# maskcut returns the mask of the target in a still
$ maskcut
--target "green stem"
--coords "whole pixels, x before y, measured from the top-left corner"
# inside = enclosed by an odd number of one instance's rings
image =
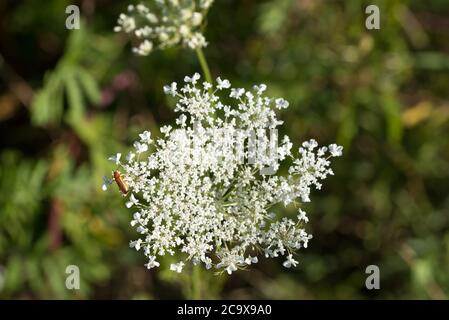
[[[197,266],[193,266],[191,282],[192,288],[192,298],[193,300],[197,300],[202,299],[202,290],[201,286],[202,282],[201,275],[201,266],[199,265],[195,265]]]
[[[210,70],[207,63],[206,59],[203,52],[201,48],[197,48],[196,50],[196,54],[200,64],[206,81],[212,84],[213,84],[211,75]]]

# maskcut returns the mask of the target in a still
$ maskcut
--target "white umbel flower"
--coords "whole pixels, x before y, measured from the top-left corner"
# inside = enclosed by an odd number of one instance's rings
[[[337,146],[336,144],[333,144],[329,145],[329,151],[333,157],[337,157],[342,155],[343,147],[341,146]]]
[[[182,261],[176,264],[171,264],[170,266],[170,270],[174,271],[178,273],[181,273],[184,265],[184,264]]]
[[[129,186],[130,196],[126,206],[135,210],[131,224],[141,236],[131,244],[134,248],[143,252],[148,259],[147,268],[159,267],[157,258],[167,254],[176,256],[182,262],[171,264],[170,269],[176,272],[182,272],[184,265],[190,262],[231,274],[240,269],[245,269],[259,261],[257,256],[262,251],[267,258],[286,256],[284,266],[288,268],[298,265],[291,253],[301,248],[306,248],[311,237],[303,228],[308,221],[305,211],[299,209],[297,219],[279,217],[269,208],[278,203],[297,205],[309,201],[312,189],[320,189],[322,180],[333,173],[330,167],[330,157],[342,155],[339,146],[319,147],[314,139],[303,143],[296,153],[292,151],[292,144],[289,138],[277,139],[277,128],[282,122],[278,120],[275,110],[286,108],[289,104],[283,99],[274,99],[265,95],[266,85],[257,85],[250,90],[232,87],[229,81],[218,78],[216,87],[206,82],[201,82],[199,73],[185,78],[181,87],[174,83],[164,88],[165,93],[174,96],[177,100],[175,112],[180,113],[175,126],[163,126],[158,137],[152,137],[148,131],[142,133],[134,144],[134,150],[122,162],[119,155],[110,159],[119,166]],[[285,162],[289,168],[288,175],[276,175],[280,162]]]
[[[294,258],[293,260],[292,254],[289,254],[287,257],[286,261],[283,264],[284,267],[289,268],[293,266],[294,268],[298,264],[298,260],[297,262]]]
[[[128,6],[128,13],[121,13],[117,21],[117,25],[114,29],[115,32],[123,32],[129,34],[133,34],[136,38],[141,40],[140,44],[132,50],[137,54],[146,56],[154,49],[162,49],[179,45],[188,48],[195,49],[207,46],[207,41],[201,32],[201,28],[204,23],[207,13],[213,2],[212,0],[179,0],[175,1],[171,0],[159,0],[153,1],[147,6],[143,4]]]
[[[138,54],[143,56],[147,56],[153,49],[153,42],[150,41],[146,39],[137,47],[132,49],[134,52]]]
[[[173,81],[171,85],[167,85],[163,87],[164,93],[169,95],[176,96],[178,92],[177,91],[177,83]]]

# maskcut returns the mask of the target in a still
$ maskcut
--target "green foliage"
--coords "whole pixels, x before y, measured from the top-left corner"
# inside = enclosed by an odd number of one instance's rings
[[[46,74],[43,88],[37,92],[32,105],[32,117],[33,123],[37,125],[58,124],[62,119],[64,112],[65,99],[67,102],[67,118],[75,122],[81,120],[86,110],[86,103],[93,105],[100,103],[100,89],[97,81],[101,80],[107,70],[108,65],[113,63],[117,55],[119,45],[113,45],[114,42],[102,37],[97,36],[89,32],[83,24],[80,29],[72,31],[67,41],[67,46],[65,55],[61,58],[54,70]],[[97,56],[101,57],[98,62],[91,57]]]
[[[2,195],[0,202],[2,207],[0,233],[0,256],[8,258],[5,265],[4,285],[1,295],[8,297],[20,294],[24,297],[32,297],[37,293],[42,297],[71,297],[71,292],[65,289],[65,266],[75,263],[85,270],[82,279],[82,284],[85,288],[79,298],[89,294],[89,285],[83,281],[101,281],[109,275],[109,271],[101,257],[101,253],[105,248],[105,243],[96,240],[97,232],[86,232],[89,222],[85,215],[91,214],[79,205],[89,199],[92,193],[82,187],[89,179],[84,169],[78,169],[75,174],[71,162],[56,158],[51,165],[42,159],[35,163],[29,160],[20,160],[19,154],[8,152],[2,154],[0,176]],[[67,237],[62,243],[56,238],[60,232]],[[51,219],[61,219],[59,226],[51,225]],[[53,177],[55,170],[61,170],[57,177]],[[56,151],[62,155],[67,156],[61,149]],[[24,288],[29,288],[31,292],[21,292]],[[78,200],[71,197],[74,193],[78,195]]]

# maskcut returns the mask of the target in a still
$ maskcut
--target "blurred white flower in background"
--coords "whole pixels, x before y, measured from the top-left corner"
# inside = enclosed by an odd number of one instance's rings
[[[134,52],[140,55],[146,56],[154,49],[162,49],[179,45],[192,49],[202,48],[207,45],[206,39],[201,32],[201,28],[205,21],[205,17],[214,0],[157,0],[152,2],[148,6],[142,3],[137,5],[129,5],[127,12],[120,14],[114,31],[132,34],[140,41],[138,45],[133,48]]]
[[[130,196],[125,206],[135,209],[131,224],[141,236],[129,245],[143,252],[148,259],[147,268],[159,267],[158,257],[168,254],[182,260],[170,266],[170,270],[180,273],[189,261],[195,265],[201,263],[208,269],[213,267],[229,274],[257,263],[260,254],[270,258],[285,256],[287,260],[282,264],[288,268],[298,265],[292,254],[302,247],[306,248],[311,237],[303,228],[308,221],[305,211],[298,208],[297,218],[278,217],[272,209],[275,204],[292,205],[299,207],[301,203],[309,201],[311,188],[320,189],[322,180],[333,173],[329,166],[331,157],[341,155],[342,148],[335,145],[320,148],[315,140],[304,142],[297,152],[291,152],[292,144],[288,136],[284,136],[279,146],[265,136],[267,130],[274,130],[283,122],[278,120],[275,111],[288,107],[288,102],[282,98],[274,99],[265,95],[266,85],[254,86],[252,90],[233,88],[228,80],[217,78],[217,86],[201,81],[199,73],[184,79],[184,84],[180,89],[175,82],[164,87],[164,92],[178,99],[175,111],[181,114],[176,122],[177,127],[165,126],[160,129],[159,138],[155,138],[147,131],[139,135],[140,139],[134,143],[134,149],[122,163],[119,156],[110,157],[122,169],[124,179],[130,188]],[[289,171],[287,175],[261,174],[267,166],[277,167],[284,162]]]

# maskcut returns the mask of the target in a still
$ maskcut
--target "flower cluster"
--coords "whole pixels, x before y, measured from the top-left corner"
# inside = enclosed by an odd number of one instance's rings
[[[177,98],[176,111],[181,114],[176,121],[176,128],[165,126],[160,129],[160,137],[155,138],[146,130],[134,144],[134,149],[123,161],[120,153],[111,158],[121,169],[131,192],[126,206],[135,210],[131,224],[141,236],[129,245],[143,252],[148,259],[148,269],[159,266],[158,257],[168,254],[178,257],[180,261],[171,265],[169,269],[180,273],[188,261],[230,273],[256,263],[260,254],[270,258],[285,256],[284,266],[288,268],[299,263],[292,257],[296,250],[307,246],[311,236],[303,229],[308,220],[305,212],[298,205],[308,202],[311,188],[321,188],[321,181],[332,174],[329,158],[342,155],[342,147],[333,144],[328,147],[319,147],[315,140],[304,142],[297,152],[291,152],[292,144],[287,135],[278,143],[276,133],[267,138],[266,132],[277,133],[276,128],[283,123],[276,116],[276,110],[287,108],[289,103],[282,98],[274,99],[265,95],[266,86],[262,84],[251,89],[233,88],[228,80],[216,79],[216,85],[206,82],[201,83],[199,73],[184,79],[184,84],[180,89],[175,82],[164,87],[165,93]],[[299,210],[296,218],[278,218],[272,207],[279,203],[285,205],[295,205]],[[285,176],[274,174],[284,161],[289,169]],[[273,171],[265,171],[270,166]]]
[[[155,48],[163,49],[174,46],[179,45],[193,49],[204,47],[208,44],[200,31],[200,29],[204,22],[206,15],[214,0],[155,0],[151,7],[141,4],[128,6],[128,12],[120,14],[117,23],[119,24],[113,29],[117,32],[133,33],[136,38],[140,40],[139,45],[132,50],[139,55],[147,55]]]

